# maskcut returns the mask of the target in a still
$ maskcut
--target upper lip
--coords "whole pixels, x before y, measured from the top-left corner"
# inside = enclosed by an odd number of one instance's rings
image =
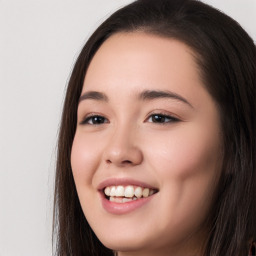
[[[114,186],[121,185],[125,186],[126,185],[132,185],[147,188],[158,190],[157,188],[149,184],[142,181],[137,180],[129,178],[109,178],[101,182],[100,183],[97,188],[98,190],[102,190],[107,187],[110,186]]]

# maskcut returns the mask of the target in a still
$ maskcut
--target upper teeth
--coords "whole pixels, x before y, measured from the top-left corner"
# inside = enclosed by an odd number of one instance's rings
[[[147,197],[153,194],[154,192],[154,190],[149,188],[143,188],[138,186],[134,186],[130,185],[126,186],[119,185],[117,186],[109,186],[104,189],[104,192],[106,196],[115,197],[122,197],[133,198],[134,196],[138,198],[145,197]]]

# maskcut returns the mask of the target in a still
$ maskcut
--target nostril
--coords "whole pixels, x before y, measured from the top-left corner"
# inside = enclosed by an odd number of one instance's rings
[[[121,164],[124,165],[128,165],[132,164],[132,161],[128,160],[125,160],[121,161]],[[108,164],[111,164],[112,162],[112,161],[108,159],[109,160],[106,160],[107,165]]]
[[[123,162],[122,160],[122,164],[132,164],[132,161],[128,160],[124,160]]]

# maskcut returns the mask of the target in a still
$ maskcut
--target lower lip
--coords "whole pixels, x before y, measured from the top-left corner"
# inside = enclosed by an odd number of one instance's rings
[[[112,214],[118,214],[118,215],[122,214],[126,214],[132,212],[150,202],[154,195],[152,195],[146,198],[142,198],[128,202],[124,203],[118,203],[112,202],[107,199],[104,194],[101,193],[101,197],[103,208],[108,212]]]

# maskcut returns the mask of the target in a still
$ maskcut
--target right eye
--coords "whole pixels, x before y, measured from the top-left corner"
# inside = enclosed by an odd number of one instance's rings
[[[108,123],[108,121],[105,117],[98,115],[91,115],[93,116],[89,116],[84,119],[80,124],[85,125],[100,125],[106,123]]]

